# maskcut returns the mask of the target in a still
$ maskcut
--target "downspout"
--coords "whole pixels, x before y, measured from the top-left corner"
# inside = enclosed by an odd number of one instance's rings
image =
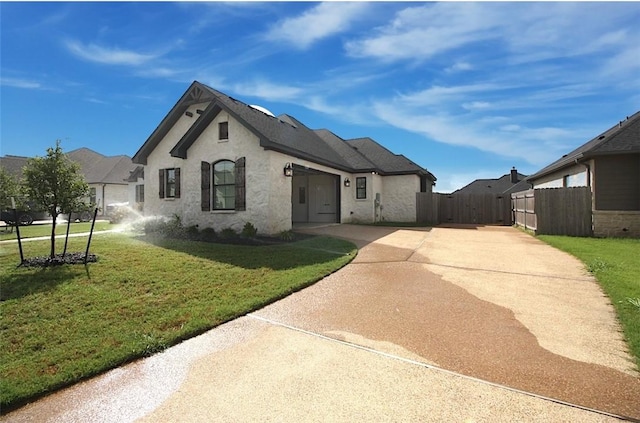
[[[595,203],[595,196],[591,187],[591,168],[589,164],[585,162],[586,163],[579,163],[577,157],[575,160],[576,165],[578,165],[582,164],[586,168],[587,172],[587,187],[589,187],[592,195],[592,202],[591,207],[592,211],[591,216],[592,214],[591,223],[591,229],[593,235],[594,229],[593,212],[595,209],[596,204]]]
[[[587,171],[587,186],[590,187],[591,187],[591,169],[589,164],[587,163],[580,163],[577,158],[574,161],[576,165],[584,165]]]
[[[105,196],[105,192],[106,184],[102,184],[102,199],[103,209],[101,215],[102,213],[103,217],[106,212],[105,207],[106,207]]]

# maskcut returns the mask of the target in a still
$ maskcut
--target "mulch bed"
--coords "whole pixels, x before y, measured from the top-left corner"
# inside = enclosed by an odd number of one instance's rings
[[[74,252],[76,253],[58,254],[53,258],[49,256],[42,256],[27,258],[22,262],[21,266],[28,267],[44,267],[55,266],[65,264],[85,264],[85,253],[81,252]],[[86,257],[88,262],[97,262],[97,256],[94,254],[90,254]]]

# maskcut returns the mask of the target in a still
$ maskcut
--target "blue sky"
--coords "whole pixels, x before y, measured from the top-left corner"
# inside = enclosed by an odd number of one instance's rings
[[[288,113],[313,129],[328,128],[345,139],[369,136],[399,155],[403,154],[436,175],[438,192],[450,192],[478,178],[498,178],[514,166],[524,174],[533,173],[637,111],[640,105],[640,3],[552,2],[532,3],[312,2],[182,3],[116,2],[112,3],[4,2],[0,4],[1,34],[0,91],[1,155],[43,156],[58,138],[65,152],[84,146],[106,155],[134,154],[191,83],[195,79],[244,102],[265,107],[275,114]]]

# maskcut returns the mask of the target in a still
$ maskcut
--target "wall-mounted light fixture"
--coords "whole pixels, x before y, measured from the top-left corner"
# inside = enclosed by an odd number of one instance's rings
[[[284,176],[288,177],[292,177],[293,175],[293,169],[291,163],[286,163],[286,164],[283,171],[284,172]]]
[[[345,178],[344,181],[344,186],[346,187],[350,187],[351,182],[350,182],[349,178]]]

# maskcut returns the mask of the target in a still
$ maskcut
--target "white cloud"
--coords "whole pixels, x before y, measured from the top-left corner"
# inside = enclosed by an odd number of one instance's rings
[[[443,2],[408,7],[398,12],[390,23],[374,30],[364,37],[347,42],[345,46],[348,53],[355,57],[369,57],[388,62],[401,60],[421,61],[466,47],[475,46],[480,50],[489,49],[492,53],[503,51],[507,53],[502,64],[524,63],[596,53],[606,53],[613,48],[634,45],[634,40],[627,33],[637,22],[638,9],[634,4],[614,3],[541,3]],[[462,70],[453,65],[447,71]]]
[[[487,102],[479,101],[472,101],[474,102],[470,102],[464,103],[463,102],[462,107],[467,110],[477,110],[486,109],[492,106],[491,105],[491,104]]]
[[[408,105],[419,106],[442,106],[461,99],[466,99],[471,95],[477,93],[482,93],[507,89],[508,87],[490,83],[473,84],[456,86],[442,86],[436,85],[423,90],[408,94],[399,94],[397,99]],[[476,106],[482,105],[479,102]],[[468,104],[472,104],[470,101]]]
[[[369,7],[366,2],[326,2],[316,6],[295,17],[283,19],[272,26],[266,35],[267,39],[273,41],[283,41],[301,49],[305,49],[320,40],[342,32],[349,28],[353,20],[357,18]]]
[[[378,102],[374,104],[374,109],[377,116],[388,124],[404,130],[420,134],[433,141],[456,146],[464,146],[495,154],[504,157],[518,158],[534,165],[545,165],[565,152],[558,149],[557,140],[565,140],[575,138],[576,134],[566,129],[549,127],[527,127],[519,126],[516,132],[516,124],[496,126],[472,119],[463,114],[457,115],[429,110],[416,110],[413,106],[408,106],[397,99],[390,102]],[[512,131],[505,131],[504,128],[510,128]]]
[[[438,3],[406,8],[397,13],[394,20],[388,25],[377,30],[370,36],[355,40],[346,43],[345,48],[350,55],[357,57],[374,57],[385,61],[406,60],[422,60],[464,45],[498,37],[492,30],[496,25],[496,15],[479,3]]]
[[[452,66],[445,68],[445,72],[448,73],[452,73],[459,72],[468,71],[473,69],[473,67],[470,63],[466,62],[457,62],[452,65]]]
[[[83,59],[88,61],[113,65],[122,65],[137,66],[142,65],[156,58],[158,55],[148,54],[144,54],[118,48],[108,48],[93,44],[86,45],[74,40],[69,40],[64,44],[71,53]]]
[[[39,82],[25,79],[17,78],[0,77],[0,85],[12,87],[16,88],[29,89],[42,89],[42,86]]]
[[[275,84],[267,81],[257,80],[249,82],[232,84],[232,90],[240,95],[262,98],[269,101],[289,101],[299,97],[302,92],[302,89],[295,87]]]

